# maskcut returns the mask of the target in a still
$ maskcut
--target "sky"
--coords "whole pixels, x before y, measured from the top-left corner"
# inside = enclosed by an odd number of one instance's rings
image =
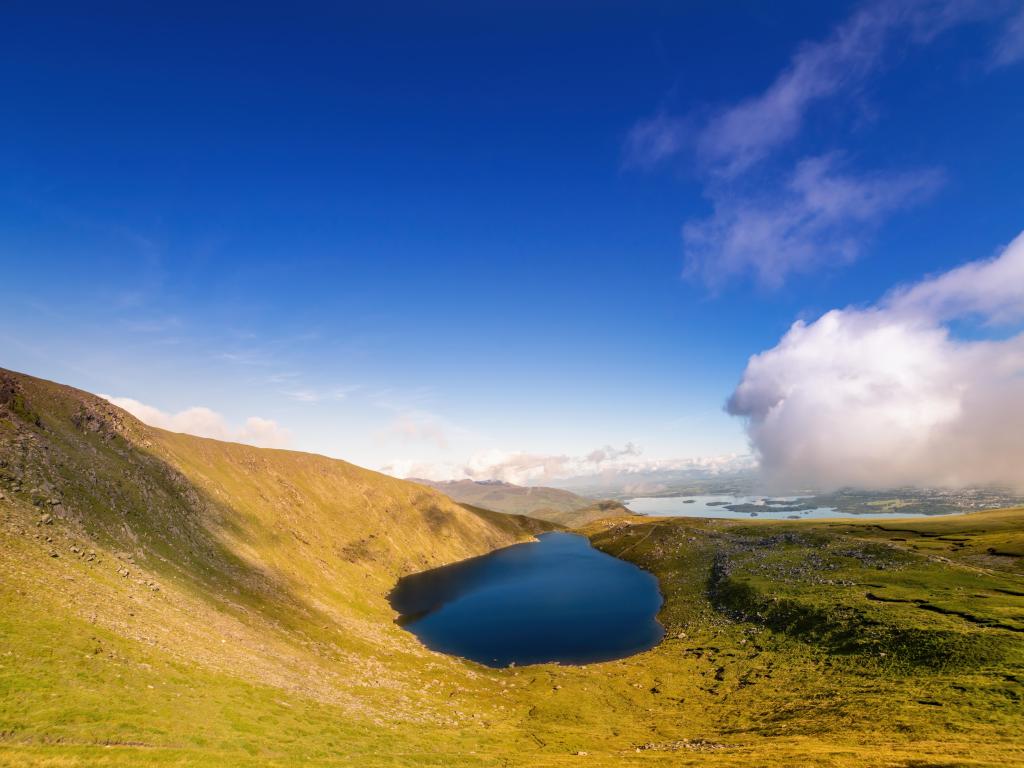
[[[318,452],[403,476],[495,478],[537,484],[600,471],[760,465],[781,483],[1010,483],[1023,458],[1024,245],[1010,245],[1024,228],[1024,4],[1016,0],[890,0],[886,2],[554,2],[330,3],[7,3],[0,35],[0,366],[101,393],[156,426],[260,445]]]

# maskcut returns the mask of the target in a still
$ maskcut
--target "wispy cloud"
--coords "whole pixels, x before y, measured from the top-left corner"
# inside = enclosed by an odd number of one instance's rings
[[[959,267],[909,286],[901,286],[889,293],[882,302],[885,309],[904,315],[929,318],[940,321],[962,318],[980,319],[990,326],[1005,326],[1024,321],[1024,233],[992,259],[970,262]]]
[[[1021,9],[1010,21],[1006,26],[998,40],[992,54],[989,66],[996,68],[1007,66],[1024,60],[1024,4]]]
[[[285,448],[290,442],[291,433],[272,420],[256,416],[249,417],[241,426],[234,427],[229,424],[223,415],[207,407],[194,406],[173,414],[131,398],[100,394],[104,399],[127,411],[144,423],[162,429],[221,440],[246,443],[263,447]]]
[[[905,20],[907,3],[898,2],[872,3],[857,11],[824,41],[805,44],[795,53],[789,64],[764,92],[719,112],[699,132],[696,142],[699,160],[718,174],[734,177],[764,159],[770,152],[797,136],[810,106],[845,89],[856,87],[869,74],[878,68],[891,33]]]
[[[841,265],[857,259],[871,230],[893,212],[922,201],[939,189],[944,174],[936,169],[884,174],[880,173],[853,174],[844,172],[835,154],[802,160],[781,189],[755,197],[726,188],[714,192],[714,212],[709,218],[689,222],[682,228],[688,273],[700,277],[712,288],[731,278],[752,272],[763,286],[778,287],[791,273],[807,271],[825,265]]]
[[[346,399],[350,394],[358,389],[358,386],[353,385],[344,387],[336,387],[322,390],[312,389],[297,389],[284,392],[286,396],[295,401],[309,403],[318,403],[328,401],[338,401]]]
[[[933,170],[839,173],[834,154],[803,158],[782,173],[754,174],[752,170],[798,139],[813,107],[855,95],[875,75],[910,48],[926,45],[950,28],[973,21],[1005,17],[1015,5],[1008,0],[874,0],[860,6],[823,39],[802,44],[763,91],[718,109],[675,115],[665,109],[635,124],[625,141],[626,164],[647,169],[684,152],[692,155],[705,184],[705,194],[714,207],[711,217],[686,223],[683,232],[689,273],[713,286],[750,273],[765,286],[779,286],[788,275],[823,265],[848,263],[859,257],[872,230],[891,213],[919,201],[935,191],[941,183],[941,172]],[[1001,65],[1024,55],[1024,12],[1007,23],[994,55]]]
[[[634,457],[638,456],[642,453],[641,449],[632,442],[627,442],[622,448],[618,448],[608,445],[594,450],[586,455],[585,460],[590,463],[600,465],[606,462],[613,461],[627,457]]]
[[[435,414],[426,411],[405,409],[398,412],[386,429],[386,435],[400,438],[407,442],[426,442],[434,444],[438,449],[448,449],[451,433],[461,431]]]
[[[379,434],[384,440],[399,440],[406,443],[428,443],[440,450],[447,450],[452,442],[474,437],[472,431],[451,421],[430,408],[436,393],[430,387],[416,387],[411,389],[390,388],[369,393],[366,399],[373,406],[391,414],[390,420]]]
[[[643,119],[634,124],[627,136],[625,148],[625,163],[626,167],[651,168],[683,151],[691,145],[696,134],[695,120],[660,112],[652,117]]]
[[[126,318],[121,320],[121,324],[130,331],[148,334],[156,334],[179,330],[185,325],[179,316],[173,315]]]
[[[236,350],[220,352],[214,354],[214,359],[226,363],[243,366],[264,367],[269,367],[275,364],[275,360],[269,355],[262,350]]]
[[[886,65],[894,49],[929,44],[941,33],[958,25],[1006,13],[1012,4],[1006,0],[878,0],[864,4],[822,40],[806,42],[798,47],[785,67],[762,92],[715,111],[702,122],[695,115],[675,116],[663,111],[654,117],[637,122],[627,140],[627,153],[642,165],[655,163],[687,149],[694,149],[701,164],[715,175],[733,177],[747,170],[799,135],[811,107],[830,98],[854,92]],[[1017,51],[1019,18],[1009,24],[999,48]]]

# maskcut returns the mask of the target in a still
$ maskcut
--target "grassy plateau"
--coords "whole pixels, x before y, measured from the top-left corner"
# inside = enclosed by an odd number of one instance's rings
[[[396,624],[386,597],[398,577],[528,539],[555,524],[459,504],[434,490],[318,456],[224,443],[153,429],[92,394],[0,370],[0,766],[805,766],[1024,766],[1024,508],[921,520],[737,521],[611,517],[581,527],[595,546],[650,570],[661,582],[666,640],[649,652],[605,664],[492,669],[429,651]]]

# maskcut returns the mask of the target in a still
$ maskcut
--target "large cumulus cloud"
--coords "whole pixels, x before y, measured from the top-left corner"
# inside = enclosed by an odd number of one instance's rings
[[[752,357],[728,405],[729,413],[746,418],[749,437],[767,478],[780,487],[861,487],[1002,485],[1024,490],[1024,336],[1019,327],[1024,318],[1024,233],[994,258],[973,263],[892,292],[875,306],[830,311],[812,323],[796,322],[774,348]]]

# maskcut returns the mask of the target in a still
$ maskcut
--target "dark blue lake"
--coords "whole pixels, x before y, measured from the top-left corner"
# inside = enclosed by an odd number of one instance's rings
[[[662,602],[656,578],[642,569],[592,548],[587,537],[565,533],[542,534],[538,541],[511,546],[477,558],[402,578],[389,597],[399,616],[398,622],[432,649],[496,667],[551,662],[582,664],[625,657],[653,647],[663,637],[663,629],[655,618]]]

